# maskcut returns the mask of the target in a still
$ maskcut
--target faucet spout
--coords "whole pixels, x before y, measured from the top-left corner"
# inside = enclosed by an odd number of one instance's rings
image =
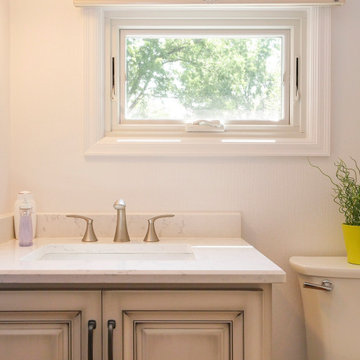
[[[116,229],[114,238],[114,242],[128,242],[131,240],[130,239],[127,228],[126,215],[126,210],[125,212],[126,206],[124,200],[118,200],[113,204],[115,210],[116,208],[117,212],[117,216]]]

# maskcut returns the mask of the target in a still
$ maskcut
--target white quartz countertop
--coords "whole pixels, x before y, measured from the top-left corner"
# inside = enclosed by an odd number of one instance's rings
[[[161,239],[160,243],[150,245],[154,248],[166,244],[183,246],[187,244],[193,255],[187,259],[172,259],[142,260],[126,259],[126,253],[121,260],[115,259],[108,260],[92,258],[86,258],[67,260],[52,259],[38,260],[31,253],[35,251],[41,253],[43,247],[58,244],[77,244],[77,246],[87,246],[77,238],[36,238],[32,247],[19,247],[17,240],[11,240],[0,244],[0,284],[65,284],[141,284],[145,283],[158,284],[164,283],[183,284],[259,284],[284,282],[286,274],[283,270],[261,253],[242,239],[230,238],[191,238],[181,239],[175,238]],[[110,251],[115,245],[110,238],[101,238],[97,244],[104,244]],[[148,246],[138,238],[124,246],[140,244],[143,246]]]

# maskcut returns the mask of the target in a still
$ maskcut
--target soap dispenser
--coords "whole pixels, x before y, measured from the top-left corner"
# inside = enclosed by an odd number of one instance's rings
[[[34,239],[36,231],[36,204],[34,200],[33,195],[30,191],[22,191],[17,194],[17,199],[15,203],[14,210],[14,221],[15,235],[16,239],[19,239],[19,235],[20,215],[20,207],[25,204],[30,204],[31,208],[32,235]]]
[[[32,212],[32,205],[28,202],[25,200],[20,206],[19,229],[19,246],[24,247],[33,245],[33,237],[32,220],[31,216]]]

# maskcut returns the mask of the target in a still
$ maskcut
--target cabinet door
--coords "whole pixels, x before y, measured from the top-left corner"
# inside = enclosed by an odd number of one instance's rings
[[[263,359],[263,292],[256,290],[251,291],[105,291],[103,296],[104,316],[104,332],[108,333],[104,357],[108,354],[110,342],[116,360],[246,360],[258,360]],[[113,331],[106,327],[109,321],[116,321],[116,327]]]
[[[101,314],[101,292],[90,292],[82,291],[75,292],[53,291],[1,291],[0,296],[0,360],[94,360],[101,359],[101,328],[100,324]],[[97,322],[99,329],[89,332],[89,320]],[[93,347],[89,355],[88,342],[91,338],[93,334]],[[90,357],[93,350],[93,359]]]
[[[11,360],[23,359],[30,360],[43,360],[47,359],[54,360],[59,360],[80,359],[80,349],[78,344],[80,344],[81,324],[80,313],[76,312],[56,313],[57,312],[44,313],[36,312],[32,313],[20,312],[0,312],[0,360]]]

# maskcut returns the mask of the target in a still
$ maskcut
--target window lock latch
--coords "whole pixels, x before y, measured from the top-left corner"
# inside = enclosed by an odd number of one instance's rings
[[[197,120],[190,123],[186,124],[186,131],[189,132],[223,132],[225,131],[224,126],[219,120]]]

